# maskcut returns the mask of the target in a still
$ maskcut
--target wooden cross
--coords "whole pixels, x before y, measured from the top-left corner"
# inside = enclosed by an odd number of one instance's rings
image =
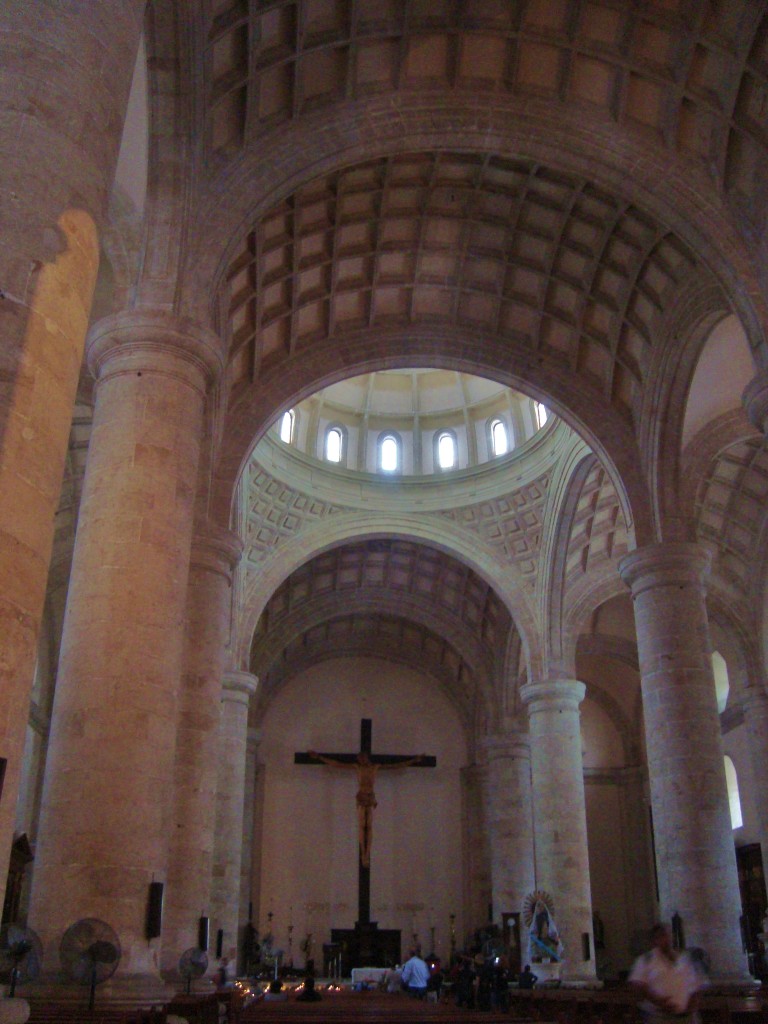
[[[357,806],[359,833],[358,899],[359,924],[370,923],[370,858],[373,810],[377,806],[373,785],[378,771],[406,767],[436,767],[435,756],[410,755],[373,754],[371,746],[372,738],[372,725],[370,719],[361,719],[360,751],[351,753],[322,753],[314,751],[295,753],[294,764],[324,764],[336,767],[356,770],[358,778]]]

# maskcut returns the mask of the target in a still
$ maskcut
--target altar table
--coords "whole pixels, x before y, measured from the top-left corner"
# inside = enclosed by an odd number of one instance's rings
[[[378,985],[389,975],[391,969],[384,967],[357,967],[351,969],[351,979],[353,985],[364,982],[371,982]]]

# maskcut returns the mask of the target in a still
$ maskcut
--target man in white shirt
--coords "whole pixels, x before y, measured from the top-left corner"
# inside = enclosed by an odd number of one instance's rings
[[[417,950],[412,949],[410,957],[403,966],[402,973],[402,982],[409,993],[420,998],[425,998],[430,974],[427,964],[419,955]]]
[[[666,925],[657,923],[651,931],[652,949],[636,960],[628,980],[642,998],[640,1008],[646,1021],[656,1024],[673,1021],[679,1024],[698,1021],[697,1010],[700,992],[706,985],[704,977],[695,967],[688,957],[682,956],[673,948],[671,935]]]

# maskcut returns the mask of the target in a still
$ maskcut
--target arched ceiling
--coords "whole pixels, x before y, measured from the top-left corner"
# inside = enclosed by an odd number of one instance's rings
[[[730,445],[714,458],[698,490],[696,501],[696,523],[697,537],[712,553],[714,570],[721,584],[746,600],[747,606],[760,597],[752,591],[758,577],[755,571],[755,560],[763,545],[768,504],[768,450],[762,438],[752,437]]]
[[[600,400],[618,409],[624,417],[637,414],[655,340],[661,332],[662,315],[687,278],[700,269],[695,256],[682,240],[646,212],[576,176],[555,173],[529,161],[461,153],[427,152],[374,160],[315,179],[261,217],[230,266],[230,379],[234,388],[286,364],[290,358],[322,340],[365,328],[445,323],[482,331],[579,375]]]
[[[510,96],[570,105],[573,118],[599,115],[625,130],[645,133],[649,140],[701,163],[733,197],[748,218],[759,219],[764,204],[758,184],[765,173],[764,99],[767,79],[768,25],[762,4],[674,1],[618,4],[610,0],[383,0],[365,4],[351,0],[279,0],[257,4],[241,0],[209,0],[204,7],[201,41],[205,71],[198,83],[199,130],[204,133],[209,161],[222,163],[281,123],[320,111],[346,99],[359,99],[395,90],[471,90],[489,101]]]
[[[383,657],[394,657],[425,669],[442,683],[469,723],[495,703],[490,696],[500,683],[508,646],[516,637],[510,614],[491,587],[469,568],[448,555],[425,545],[390,539],[347,543],[310,559],[273,593],[259,620],[251,648],[250,667],[260,678],[258,718],[281,682],[309,662],[343,653],[379,653]]]

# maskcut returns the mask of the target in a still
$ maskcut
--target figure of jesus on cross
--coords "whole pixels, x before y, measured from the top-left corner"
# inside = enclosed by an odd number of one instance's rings
[[[313,751],[309,751],[309,756],[325,764],[346,769],[353,769],[357,771],[358,787],[356,798],[358,821],[358,834],[361,864],[367,868],[370,864],[370,857],[372,838],[373,810],[378,806],[375,797],[374,784],[378,771],[403,768],[419,764],[426,759],[426,754],[400,759],[396,763],[384,764],[373,763],[368,752],[362,750],[356,756],[356,762],[350,763]]]
[[[356,797],[360,862],[362,868],[369,869],[372,840],[373,810],[377,807],[374,786],[377,774],[381,770],[399,769],[411,766],[426,767],[436,767],[435,756],[421,755],[403,755],[373,754],[371,748],[372,728],[370,719],[361,719],[361,731],[360,750],[355,753],[332,754],[313,751],[295,754],[295,764],[325,764],[329,766],[356,770],[358,785]]]

